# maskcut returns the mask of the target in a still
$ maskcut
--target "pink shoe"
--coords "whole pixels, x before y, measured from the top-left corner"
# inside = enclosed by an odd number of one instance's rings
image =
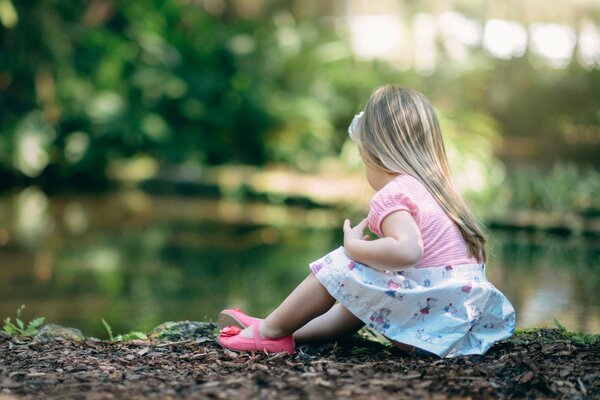
[[[234,309],[226,309],[222,311],[219,315],[218,320],[218,324],[220,328],[224,328],[228,326],[236,326],[242,328],[242,329],[252,325],[257,324],[263,320],[246,315],[238,308]]]
[[[217,341],[222,347],[235,351],[266,351],[269,353],[277,353],[286,352],[291,355],[295,352],[295,347],[294,340],[292,335],[274,339],[266,338],[261,338],[259,334],[259,324],[253,324],[253,338],[248,338],[242,337],[238,334],[242,331],[239,327],[233,326],[226,327],[222,329]]]

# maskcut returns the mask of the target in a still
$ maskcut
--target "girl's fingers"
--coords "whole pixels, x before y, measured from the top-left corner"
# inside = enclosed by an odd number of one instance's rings
[[[343,230],[344,234],[350,234],[357,238],[362,238],[362,240],[370,240],[370,236],[363,234],[366,228],[368,223],[366,217],[358,224],[352,229],[351,223],[349,219],[345,219],[343,225]]]

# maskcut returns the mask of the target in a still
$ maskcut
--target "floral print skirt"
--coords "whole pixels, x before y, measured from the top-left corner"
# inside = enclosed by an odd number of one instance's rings
[[[334,298],[371,328],[388,338],[445,357],[474,354],[484,354],[494,343],[509,337],[514,333],[515,315],[513,307],[504,295],[487,280],[484,264],[471,264],[451,265],[427,268],[407,268],[397,271],[379,271],[352,260],[346,254],[344,248],[340,247],[310,265],[311,271]]]

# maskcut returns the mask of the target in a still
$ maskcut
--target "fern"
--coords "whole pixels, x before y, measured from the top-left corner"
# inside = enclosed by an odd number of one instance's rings
[[[146,334],[142,332],[136,331],[132,331],[126,334],[116,336],[116,340],[121,341],[126,341],[124,342],[135,340],[147,340],[148,338]]]
[[[46,318],[42,317],[36,317],[27,324],[21,319],[25,305],[21,305],[18,309],[16,313],[15,323],[12,322],[10,317],[7,317],[4,321],[4,325],[2,331],[12,336],[34,336],[38,333],[40,328],[43,324]]]

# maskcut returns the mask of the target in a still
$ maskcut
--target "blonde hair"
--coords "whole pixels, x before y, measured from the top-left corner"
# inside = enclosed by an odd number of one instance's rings
[[[352,136],[356,141],[365,162],[390,173],[406,173],[417,179],[425,186],[458,228],[468,247],[470,255],[480,262],[486,262],[486,238],[481,227],[467,206],[452,180],[437,116],[429,100],[417,91],[394,85],[388,85],[376,89],[371,96],[358,123],[356,131]]]

